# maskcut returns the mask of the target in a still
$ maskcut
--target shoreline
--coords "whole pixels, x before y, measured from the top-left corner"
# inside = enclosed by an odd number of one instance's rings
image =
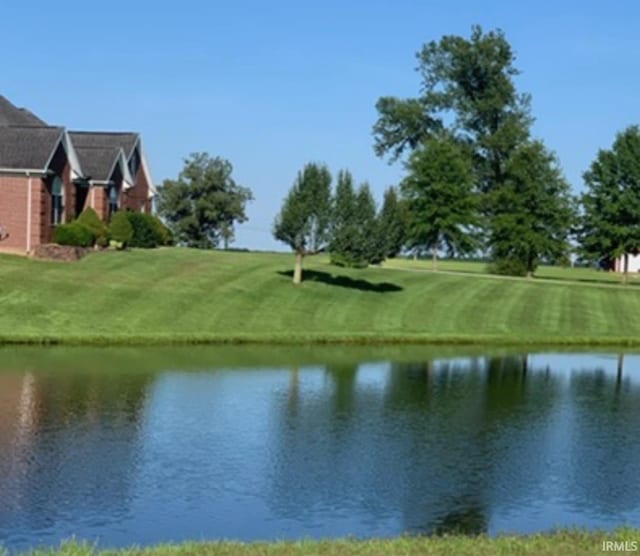
[[[397,555],[410,556],[459,554],[465,556],[504,554],[567,555],[601,554],[605,551],[634,552],[640,550],[640,530],[624,527],[610,532],[599,530],[565,529],[550,532],[524,535],[470,536],[459,534],[449,534],[441,536],[404,536],[385,539],[340,539],[258,542],[214,541],[189,541],[177,544],[161,544],[144,547],[135,546],[117,549],[101,549],[89,543],[75,541],[65,542],[56,548],[35,548],[13,554],[40,556],[148,556],[152,555],[167,556],[192,556],[196,554],[204,554],[212,556],[224,555],[253,556],[268,554],[274,556],[351,555],[371,556],[376,555]],[[4,553],[0,546],[0,554]]]

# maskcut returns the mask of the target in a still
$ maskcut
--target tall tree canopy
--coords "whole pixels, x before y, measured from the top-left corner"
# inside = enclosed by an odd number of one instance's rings
[[[557,164],[549,162],[548,155],[541,152],[542,145],[529,138],[532,120],[529,95],[518,93],[513,79],[518,73],[512,48],[500,30],[485,32],[478,26],[473,26],[470,37],[446,36],[425,45],[418,54],[418,70],[421,76],[421,92],[417,98],[403,99],[384,97],[377,102],[378,119],[374,126],[375,151],[380,156],[389,155],[392,162],[407,152],[424,152],[418,156],[426,156],[428,141],[447,136],[469,153],[474,187],[480,195],[478,209],[483,217],[484,235],[490,242],[486,246],[496,260],[508,254],[510,260],[519,256],[519,267],[535,267],[533,252],[542,254],[557,238],[557,234],[545,238],[545,249],[540,242],[541,234],[555,230],[557,221],[550,212],[539,209],[535,221],[536,229],[522,236],[522,222],[531,221],[526,202],[513,203],[508,211],[504,200],[515,195],[531,199],[541,199],[539,181],[554,174]],[[531,156],[536,151],[538,176],[529,175],[526,179],[519,168],[524,157]],[[554,206],[564,205],[563,187],[548,186],[545,199]],[[526,250],[522,246],[523,242],[533,241]],[[500,265],[494,267],[505,269],[512,265]],[[558,200],[548,195],[559,194]],[[545,169],[541,159],[547,160]]]
[[[617,134],[611,149],[599,151],[589,170],[584,175],[586,190],[581,199],[583,215],[578,230],[578,237],[582,253],[588,258],[594,260],[605,259],[610,261],[624,255],[624,279],[627,279],[628,253],[637,253],[640,249],[640,127],[632,126]]]
[[[229,161],[219,157],[213,157],[206,153],[195,153],[185,159],[183,168],[176,180],[165,180],[159,190],[157,210],[173,233],[177,243],[191,247],[204,248],[217,247],[222,241],[226,247],[234,238],[235,224],[245,222],[247,218],[245,210],[246,203],[254,199],[251,190],[236,183],[232,176],[233,167]]]
[[[302,268],[304,256],[315,253],[325,249],[330,236],[331,208],[331,175],[326,166],[313,163],[308,163],[298,175],[290,191],[284,200],[281,210],[274,221],[273,234],[276,239],[288,245],[296,254],[293,281],[297,286],[302,280]]]
[[[437,252],[444,248],[449,254],[466,253],[479,246],[472,233],[478,225],[477,196],[473,190],[473,174],[470,156],[450,136],[425,140],[422,147],[412,153],[406,166],[408,174],[401,185],[403,195],[406,200],[409,213],[407,238],[409,247],[431,250],[433,258],[433,268],[437,269]]]

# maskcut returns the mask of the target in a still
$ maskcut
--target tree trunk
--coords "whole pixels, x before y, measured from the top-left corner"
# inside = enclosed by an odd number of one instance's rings
[[[300,285],[302,280],[302,270],[303,254],[299,252],[296,252],[295,264],[293,280],[294,285]]]
[[[527,270],[526,274],[526,278],[529,280],[531,280],[533,277],[533,272],[531,270]]]
[[[438,264],[437,247],[435,244],[432,248],[432,269],[435,271],[439,270],[438,269]]]
[[[617,369],[617,384],[621,383],[623,370],[624,358],[624,354],[618,354]]]
[[[627,285],[628,281],[628,253],[625,252],[623,256],[624,260],[623,275],[623,284]]]

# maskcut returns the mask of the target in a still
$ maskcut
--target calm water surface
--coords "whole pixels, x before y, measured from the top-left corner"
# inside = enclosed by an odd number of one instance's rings
[[[70,350],[0,351],[0,544],[12,550],[55,544],[74,535],[106,547],[196,539],[286,539],[352,536],[365,537],[457,531],[472,533],[532,532],[565,525],[609,529],[626,523],[640,527],[640,355],[625,354],[621,376],[617,354],[442,355],[416,351],[395,359],[361,349],[324,364],[322,355],[288,357],[282,353],[245,351],[220,356],[215,350],[189,352]]]

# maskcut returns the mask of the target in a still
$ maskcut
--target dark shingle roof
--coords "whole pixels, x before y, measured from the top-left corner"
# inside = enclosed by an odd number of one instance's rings
[[[101,147],[74,147],[79,160],[82,171],[85,177],[100,181],[108,181],[111,177],[112,170],[120,151],[120,147],[99,148]]]
[[[23,108],[18,108],[0,94],[0,126],[21,125],[26,125],[45,126],[48,124],[29,111]]]
[[[122,148],[126,156],[129,157],[138,138],[138,134],[133,132],[95,132],[71,131],[69,133],[72,143],[76,149],[83,148]]]
[[[48,126],[0,126],[0,169],[23,169],[44,170],[63,132],[63,128]]]

